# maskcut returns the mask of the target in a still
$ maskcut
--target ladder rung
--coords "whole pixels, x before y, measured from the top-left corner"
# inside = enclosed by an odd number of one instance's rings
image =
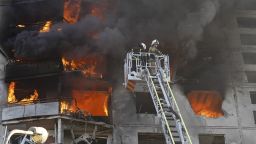
[[[165,103],[161,103],[163,108],[169,108],[169,106]]]
[[[168,107],[164,107],[163,110],[167,112],[171,112],[170,108]]]
[[[170,112],[164,112],[166,116],[173,116],[174,114]]]
[[[168,120],[168,123],[170,127],[172,127],[176,128],[176,124],[174,120]]]
[[[172,117],[166,116],[166,119],[169,120],[174,120],[174,118]]]

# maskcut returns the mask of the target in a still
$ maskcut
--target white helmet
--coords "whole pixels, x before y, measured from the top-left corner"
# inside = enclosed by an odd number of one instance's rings
[[[159,41],[156,39],[152,41],[151,46],[155,45],[159,45]]]
[[[144,43],[140,43],[140,44],[145,51],[146,49],[146,44]]]

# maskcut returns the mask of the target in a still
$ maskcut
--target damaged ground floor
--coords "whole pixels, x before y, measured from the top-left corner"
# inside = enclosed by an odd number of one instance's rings
[[[71,143],[76,139],[85,135],[96,138],[97,143],[102,144],[150,144],[152,143],[165,144],[165,140],[163,135],[159,117],[158,118],[150,105],[150,99],[148,100],[144,95],[143,100],[147,106],[140,104],[140,97],[137,96],[120,86],[113,90],[109,119],[105,122],[103,117],[92,117],[92,119],[84,119],[80,117],[71,116],[67,113],[59,113],[59,103],[54,103],[30,105],[24,106],[15,107],[9,107],[2,109],[1,114],[2,123],[1,132],[1,141],[3,141],[5,132],[14,129],[21,129],[26,130],[32,126],[41,126],[46,128],[49,133],[49,138],[47,143]],[[246,100],[239,91],[243,90],[244,92],[249,88],[238,89],[234,91],[231,89],[228,91],[222,104],[223,116],[216,118],[209,118],[196,115],[191,106],[188,99],[184,96],[178,87],[174,87],[175,94],[190,134],[193,144],[253,144],[256,140],[254,136],[256,134],[255,121],[255,116],[251,107],[240,107],[244,104],[240,102]],[[235,92],[237,97],[233,97]],[[52,112],[56,112],[54,117]]]

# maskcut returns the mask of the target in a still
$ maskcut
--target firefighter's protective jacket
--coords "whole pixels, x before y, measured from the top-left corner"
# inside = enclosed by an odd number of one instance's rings
[[[159,55],[163,54],[161,52],[161,51],[156,48],[156,46],[151,46],[149,49],[149,53],[153,53]]]

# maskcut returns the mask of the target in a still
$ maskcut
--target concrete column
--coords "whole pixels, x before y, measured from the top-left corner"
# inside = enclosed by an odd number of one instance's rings
[[[62,125],[62,119],[60,118],[58,118],[57,125],[57,144],[64,144],[63,137],[64,139],[64,131]]]
[[[8,128],[6,124],[4,131],[2,142],[0,140],[1,143],[5,143],[7,136]]]

